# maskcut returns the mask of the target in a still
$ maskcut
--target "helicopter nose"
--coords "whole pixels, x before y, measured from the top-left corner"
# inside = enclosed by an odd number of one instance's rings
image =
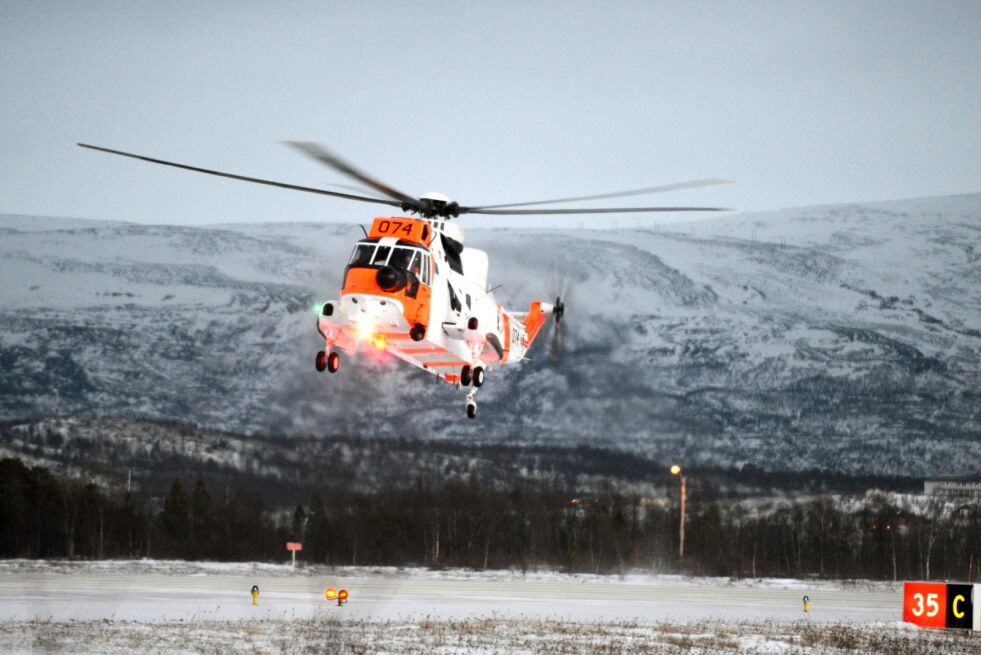
[[[407,281],[404,272],[389,266],[383,266],[376,272],[376,282],[383,291],[390,292],[395,292],[405,287]]]

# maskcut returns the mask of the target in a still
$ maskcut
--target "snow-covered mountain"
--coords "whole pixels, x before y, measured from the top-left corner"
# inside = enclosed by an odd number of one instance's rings
[[[245,433],[402,436],[487,442],[586,443],[699,464],[754,464],[773,471],[820,467],[848,472],[922,474],[981,471],[981,194],[745,214],[682,225],[634,230],[467,230],[467,244],[489,251],[495,293],[514,309],[569,289],[564,340],[543,333],[524,366],[489,375],[476,422],[465,419],[462,392],[395,362],[350,358],[336,377],[314,372],[312,355],[319,347],[311,305],[336,296],[345,261],[362,230],[357,225],[313,224],[223,225],[199,228],[16,216],[0,216],[0,420],[83,414],[167,418]]]

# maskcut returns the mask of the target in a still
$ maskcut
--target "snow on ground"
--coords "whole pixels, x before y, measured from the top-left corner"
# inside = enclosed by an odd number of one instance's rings
[[[138,650],[155,652],[358,653],[802,653],[976,653],[981,641],[977,636],[914,629],[900,623],[901,592],[896,583],[767,579],[746,581],[637,573],[621,576],[567,575],[549,571],[485,571],[311,566],[294,569],[280,564],[187,562],[152,560],[83,562],[12,560],[0,562],[0,652],[126,653]],[[327,602],[323,594],[327,585],[350,590],[350,601],[343,608]],[[254,583],[260,587],[259,606],[252,606],[249,591]],[[801,595],[810,595],[811,612],[802,613]]]
[[[599,584],[616,583],[625,585],[764,588],[803,590],[847,590],[851,589],[901,592],[902,582],[862,579],[834,580],[824,579],[696,577],[635,571],[617,575],[566,573],[548,569],[517,569],[479,570],[460,568],[433,569],[421,567],[359,566],[361,567],[313,565],[299,561],[295,570],[291,565],[260,562],[226,562],[144,559],[135,560],[104,560],[92,561],[16,559],[0,560],[0,575],[36,573],[128,575],[149,574],[176,576],[224,575],[229,576],[295,577],[400,578],[431,580],[563,581],[572,584]]]
[[[314,566],[295,570],[283,565],[246,563],[193,563],[166,561],[40,562],[13,559],[0,565],[0,620],[199,620],[318,618],[338,608],[328,607],[322,592],[329,586],[348,589],[352,597],[341,616],[357,619],[385,620],[429,616],[445,619],[467,619],[492,614],[503,617],[575,620],[649,620],[694,621],[725,618],[749,620],[793,620],[802,617],[802,595],[807,594],[811,600],[810,621],[891,621],[899,619],[901,596],[898,586],[890,584],[817,582],[786,580],[731,581],[724,578],[692,578],[638,573],[622,576],[568,575],[552,572],[476,571]],[[255,583],[261,590],[259,607],[253,607],[248,592]]]
[[[491,616],[464,620],[425,618],[417,620],[345,621],[334,618],[279,620],[158,622],[152,624],[128,621],[34,622],[0,622],[0,649],[9,653],[120,653],[145,652],[204,653],[244,652],[255,653],[297,653],[328,652],[340,655],[349,653],[434,654],[483,653],[531,654],[628,653],[688,654],[729,653],[789,653],[808,655],[821,653],[906,654],[976,654],[981,640],[974,634],[915,629],[901,624],[877,623],[862,625],[767,621],[763,622],[714,621],[693,623],[627,621],[607,622],[503,618]]]

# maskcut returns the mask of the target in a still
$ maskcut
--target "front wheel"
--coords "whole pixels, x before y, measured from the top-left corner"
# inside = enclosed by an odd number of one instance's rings
[[[317,372],[323,372],[327,365],[327,355],[325,351],[319,351],[316,355],[315,365]]]
[[[468,418],[473,419],[477,416],[477,405],[474,403],[467,403],[467,414]]]
[[[340,358],[338,352],[331,352],[327,357],[326,363],[327,365],[327,370],[331,373],[335,373],[338,371],[340,364]]]

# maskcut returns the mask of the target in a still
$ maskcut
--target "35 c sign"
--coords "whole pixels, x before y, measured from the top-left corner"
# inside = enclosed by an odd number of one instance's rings
[[[905,582],[904,590],[903,621],[924,627],[978,629],[978,613],[975,609],[976,594],[981,585],[935,583],[925,582]]]

